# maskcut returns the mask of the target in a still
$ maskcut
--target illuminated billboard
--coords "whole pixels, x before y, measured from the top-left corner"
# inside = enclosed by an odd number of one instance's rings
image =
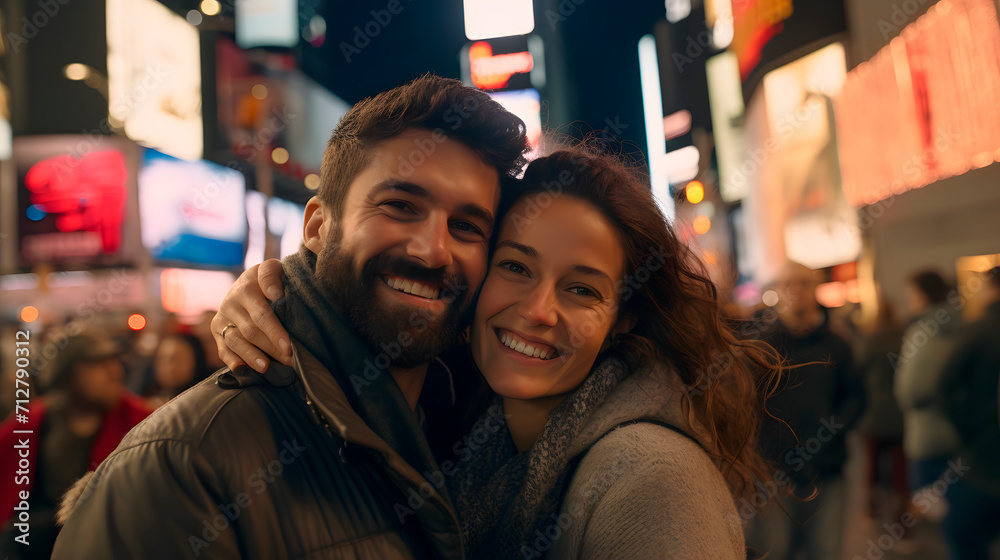
[[[203,151],[200,46],[198,30],[183,18],[155,0],[107,0],[109,120],[116,126],[123,126],[127,136],[139,143],[183,159],[194,160],[201,158]]]
[[[142,240],[152,257],[160,262],[189,264],[225,268],[239,267],[243,264],[247,232],[245,177],[239,171],[207,161],[187,162],[150,149],[145,151],[138,179]]]

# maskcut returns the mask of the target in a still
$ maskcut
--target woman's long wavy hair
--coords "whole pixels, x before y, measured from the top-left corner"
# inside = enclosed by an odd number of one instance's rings
[[[618,158],[582,146],[555,152],[531,162],[518,186],[504,189],[502,211],[526,197],[536,196],[536,203],[543,206],[547,196],[573,196],[589,202],[601,209],[617,230],[626,255],[626,279],[631,281],[628,289],[623,289],[619,313],[629,313],[638,319],[631,332],[614,337],[613,348],[622,353],[633,371],[661,360],[674,368],[686,386],[688,413],[710,432],[717,460],[734,497],[751,495],[756,481],[770,480],[767,464],[757,446],[765,399],[774,391],[781,374],[781,357],[763,341],[738,339],[732,324],[721,315],[718,292],[703,266],[688,246],[681,242],[657,206],[651,192],[639,176]]]

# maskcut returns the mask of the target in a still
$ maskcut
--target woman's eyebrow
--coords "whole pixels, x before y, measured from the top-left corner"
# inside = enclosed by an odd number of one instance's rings
[[[510,240],[505,240],[498,243],[495,250],[505,247],[509,247],[515,250],[519,251],[532,258],[538,258],[538,251],[532,247]]]
[[[613,279],[606,273],[600,270],[584,265],[574,265],[573,270],[581,274],[597,276],[601,277],[605,279],[610,283],[614,284]]]

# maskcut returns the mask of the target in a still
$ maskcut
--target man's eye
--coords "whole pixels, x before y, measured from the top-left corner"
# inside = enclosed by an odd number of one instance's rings
[[[481,229],[475,225],[469,222],[463,221],[457,221],[452,224],[453,226],[462,231],[473,233],[479,235],[484,235]]]
[[[384,206],[388,206],[395,209],[402,211],[408,211],[413,212],[411,205],[403,201],[392,200],[381,203]]]

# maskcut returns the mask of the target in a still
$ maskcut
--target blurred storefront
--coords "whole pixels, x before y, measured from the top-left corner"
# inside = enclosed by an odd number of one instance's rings
[[[1000,32],[996,4],[990,0],[944,0],[937,2],[851,1],[852,65],[837,112],[845,192],[851,205],[857,207],[865,244],[865,261],[862,283],[876,287],[900,310],[905,309],[903,293],[904,280],[917,269],[936,268],[957,281],[960,292],[972,299],[965,311],[974,315],[980,279],[972,273],[996,266],[1000,249],[1000,164],[1000,105],[995,100],[1000,87]]]

